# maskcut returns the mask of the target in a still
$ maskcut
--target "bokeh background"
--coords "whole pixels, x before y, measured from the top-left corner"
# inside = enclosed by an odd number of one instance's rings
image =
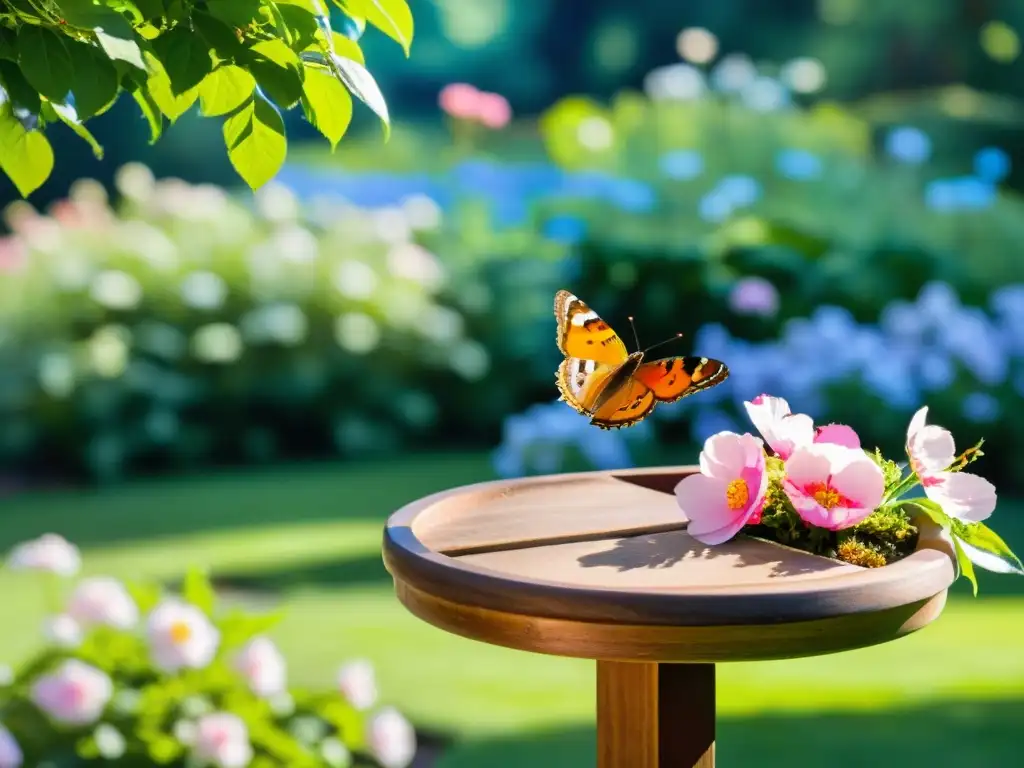
[[[28,204],[2,183],[6,234],[0,241],[0,547],[53,530],[83,547],[86,572],[177,581],[190,561],[208,567],[227,600],[284,607],[286,619],[274,633],[298,682],[329,685],[339,660],[361,656],[374,662],[383,692],[439,747],[423,757],[438,768],[593,765],[593,665],[483,646],[445,634],[410,617],[395,600],[379,554],[381,524],[390,512],[418,496],[453,485],[538,472],[693,462],[704,437],[722,429],[747,430],[741,402],[763,392],[784,396],[818,422],[843,421],[893,455],[901,450],[909,417],[921,404],[966,447],[985,436],[987,456],[976,466],[1001,492],[993,525],[1018,552],[1024,549],[1024,255],[1024,58],[1024,5],[1014,0],[836,0],[540,3],[505,0],[416,0],[412,59],[380,34],[361,40],[397,122],[387,145],[371,115],[362,113],[334,155],[292,114],[288,165],[257,194],[242,189],[225,156],[218,122],[186,114],[155,147],[130,100],[91,123],[108,156],[99,164],[80,142],[56,138],[57,171]],[[982,573],[980,598],[958,582],[944,617],[925,632],[886,646],[817,659],[725,666],[719,673],[720,756],[728,765],[1012,765],[1024,742],[1024,580]],[[622,332],[633,313],[645,344],[684,331],[683,350],[723,359],[733,371],[728,382],[619,433],[598,432],[555,398],[554,291],[573,289]],[[14,664],[36,650],[45,608],[22,573],[0,573],[0,660]],[[506,97],[515,117],[491,127],[454,117],[438,107],[441,89],[459,81]]]

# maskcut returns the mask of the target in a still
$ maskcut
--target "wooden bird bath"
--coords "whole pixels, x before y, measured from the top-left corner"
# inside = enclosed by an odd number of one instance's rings
[[[444,630],[484,642],[529,651],[597,660],[598,768],[709,768],[714,765],[715,662],[779,659],[824,654],[883,643],[911,633],[933,621],[942,611],[955,570],[948,553],[922,535],[917,551],[897,564],[869,570],[745,536],[710,549],[691,538],[672,491],[681,478],[698,470],[696,466],[558,475],[477,484],[439,493],[411,503],[392,515],[384,532],[384,559],[402,603],[416,616]]]

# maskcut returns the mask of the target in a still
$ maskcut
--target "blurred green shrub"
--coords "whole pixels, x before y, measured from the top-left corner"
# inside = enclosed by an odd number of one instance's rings
[[[114,211],[98,185],[83,181],[45,216],[20,201],[5,212],[14,234],[0,241],[0,261],[5,272],[0,288],[0,455],[7,466],[58,474],[71,472],[109,480],[128,473],[228,461],[260,461],[336,453],[352,458],[409,447],[496,436],[503,414],[523,405],[524,373],[512,372],[496,391],[490,387],[508,372],[494,371],[494,356],[517,341],[509,333],[513,319],[526,317],[518,303],[492,319],[489,310],[508,278],[499,277],[508,254],[530,249],[529,237],[468,229],[461,249],[434,233],[441,213],[431,199],[413,196],[400,206],[365,211],[338,201],[321,200],[302,211],[289,190],[271,184],[247,207],[214,187],[155,180],[143,166],[124,166],[117,179],[123,203]],[[446,249],[447,264],[415,240]],[[494,252],[490,263],[479,254]]]

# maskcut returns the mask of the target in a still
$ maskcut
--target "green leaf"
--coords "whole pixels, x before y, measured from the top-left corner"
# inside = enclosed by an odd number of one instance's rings
[[[212,62],[209,49],[195,33],[181,26],[162,34],[151,42],[155,54],[162,64],[171,84],[171,90],[174,96],[180,96],[198,85],[212,71]]]
[[[65,19],[70,26],[93,31],[99,44],[111,59],[124,61],[140,69],[145,69],[142,53],[131,25],[121,14],[106,5],[88,0],[60,0],[60,6]]]
[[[84,120],[102,113],[114,103],[119,93],[119,77],[115,66],[98,47],[78,41],[68,40],[68,46],[74,69],[74,75],[71,89],[75,99],[75,107],[80,119]]]
[[[937,502],[927,498],[915,498],[901,501],[898,506],[911,518],[919,514],[923,514],[929,517],[936,523],[946,530],[950,530],[953,525],[953,520],[945,513]]]
[[[221,633],[221,639],[222,647],[226,649],[237,648],[256,636],[266,632],[280,622],[282,615],[279,611],[265,614],[249,615],[235,608],[215,623]]]
[[[146,86],[152,100],[163,114],[167,116],[172,124],[193,105],[198,97],[198,88],[194,87],[180,95],[174,94],[171,82],[161,62],[151,53],[147,51],[145,55],[149,68],[149,75]]]
[[[251,188],[255,190],[273,178],[285,161],[287,146],[283,121],[276,107],[257,91],[242,107],[225,121],[223,131],[230,161],[235,169]]]
[[[192,25],[198,34],[214,54],[219,61],[230,62],[244,51],[244,47],[235,34],[232,27],[220,19],[208,14],[197,11],[192,15]]]
[[[20,31],[17,40],[18,62],[24,76],[37,92],[52,101],[63,103],[71,89],[74,75],[73,62],[63,37],[41,26],[23,26]]]
[[[356,61],[365,66],[365,59],[362,51],[358,43],[333,30],[327,35],[323,29],[317,31],[315,44],[308,47],[307,51],[317,47],[328,53],[332,53]]]
[[[153,609],[160,601],[162,597],[162,591],[159,585],[151,583],[135,582],[130,581],[125,583],[126,588],[136,604],[140,612],[144,614]]]
[[[291,38],[290,47],[294,50],[302,50],[314,42],[318,27],[316,14],[308,0],[279,0],[275,3],[279,24],[283,23]],[[285,30],[281,30],[283,35]]]
[[[976,597],[978,593],[978,585],[972,562],[965,552],[958,537],[954,536],[952,538],[954,545],[956,554],[957,562],[960,568],[960,575],[964,576],[971,582],[974,596]]]
[[[141,87],[132,92],[133,97],[139,105],[142,112],[150,127],[150,135],[149,144],[152,145],[158,140],[162,133],[163,125],[163,118],[159,107],[153,99],[148,89]]]
[[[104,153],[103,147],[98,142],[91,132],[81,123],[74,108],[66,105],[49,102],[44,102],[42,106],[42,115],[51,122],[58,120],[62,122],[89,144],[96,158],[102,160]]]
[[[351,121],[353,108],[351,97],[345,87],[335,78],[329,74],[312,69],[307,72],[304,84],[303,107],[308,121],[327,138],[333,150],[344,135]]]
[[[233,65],[222,65],[205,77],[199,88],[200,110],[204,116],[217,116],[227,114],[235,110],[251,96],[256,85],[255,80],[248,71]]]
[[[41,186],[53,170],[54,158],[52,147],[41,131],[26,131],[13,112],[10,103],[0,106],[0,168],[13,182],[24,198]]]
[[[983,523],[977,523],[966,526],[960,536],[966,553],[974,564],[991,571],[1024,575],[1024,565],[1003,540],[992,530]]]
[[[216,599],[216,594],[205,570],[196,566],[192,566],[187,570],[182,587],[182,597],[188,602],[199,608],[208,615],[212,615]]]
[[[17,64],[8,60],[0,60],[0,83],[17,105],[25,108],[34,114],[38,114],[40,107],[40,96],[25,78]]]
[[[248,67],[258,84],[275,103],[285,109],[295,105],[301,97],[303,85],[303,69],[299,56],[280,39],[260,41],[249,49],[247,60]]]
[[[361,17],[401,45],[408,58],[414,34],[414,21],[407,0],[343,0],[343,9],[353,15]]]
[[[340,55],[331,56],[332,69],[350,92],[366,104],[379,117],[383,124],[386,138],[390,135],[390,120],[387,106],[379,87],[370,73],[362,64]]]
[[[208,12],[213,16],[237,28],[244,28],[260,16],[261,0],[216,0],[216,2],[208,3]]]

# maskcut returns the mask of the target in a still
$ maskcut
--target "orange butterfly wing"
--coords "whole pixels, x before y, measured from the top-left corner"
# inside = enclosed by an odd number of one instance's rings
[[[620,428],[636,424],[650,414],[656,404],[656,397],[653,391],[644,384],[633,377],[607,400],[592,416],[590,423],[604,429]]]
[[[623,363],[628,357],[626,346],[618,335],[584,302],[568,291],[560,289],[555,296],[554,309],[557,322],[557,342],[560,350],[566,357],[590,360],[608,365],[617,366]]]
[[[725,380],[729,374],[727,366],[719,361],[707,358],[691,356],[692,357],[677,357],[642,363],[632,377],[643,384],[652,392],[655,399],[661,402],[674,402],[695,392],[715,386]]]

